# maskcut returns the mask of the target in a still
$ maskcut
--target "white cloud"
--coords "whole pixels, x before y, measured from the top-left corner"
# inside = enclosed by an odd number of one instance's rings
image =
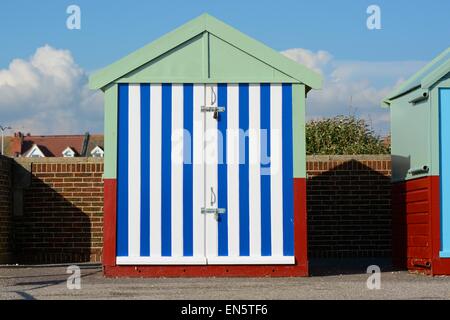
[[[69,50],[59,50],[47,45],[37,49],[35,53],[27,60],[16,59],[11,62],[8,68],[0,71],[0,124],[12,126],[15,131],[22,131],[34,134],[59,134],[91,132],[101,132],[103,127],[102,96],[99,92],[90,91],[87,85],[88,77],[86,72],[76,64]]]
[[[333,58],[331,54],[326,51],[321,50],[316,53],[306,49],[300,48],[295,48],[293,49],[289,49],[283,52],[283,54],[295,61],[299,62],[307,67],[316,71],[322,74],[323,70],[329,63]]]
[[[7,69],[0,70],[0,124],[13,126],[14,130],[19,130],[36,134],[54,134],[92,132],[103,132],[103,95],[99,92],[91,91],[87,86],[87,72],[77,65],[69,51],[56,49],[46,45],[38,49],[29,59],[14,59]],[[324,78],[323,90],[309,92],[307,113],[308,119],[353,113],[370,119],[378,132],[384,134],[389,131],[389,115],[388,110],[380,108],[380,102],[393,88],[421,67],[425,62],[415,61],[394,62],[344,61],[335,59],[331,53],[323,50],[316,52],[300,48],[286,50],[282,54],[322,74]],[[352,99],[352,108],[349,107]]]
[[[321,91],[313,91],[309,93],[307,103],[307,115],[309,119],[314,119],[342,114],[355,114],[370,120],[376,131],[381,134],[389,133],[389,110],[380,108],[382,99],[397,85],[406,79],[426,63],[419,61],[341,61],[336,59],[329,52],[323,51],[314,52],[299,48],[291,49],[282,52],[288,57],[322,74],[324,78],[324,85]]]

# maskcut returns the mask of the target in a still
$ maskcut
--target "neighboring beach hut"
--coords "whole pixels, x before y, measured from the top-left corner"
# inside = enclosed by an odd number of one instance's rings
[[[384,100],[384,104],[390,107],[391,113],[393,192],[393,254],[396,265],[405,267],[409,269],[435,275],[450,274],[450,48],[449,48],[393,92]]]
[[[321,88],[322,79],[319,75],[216,19],[206,14],[199,17],[95,74],[90,79],[91,89],[102,89],[105,93],[105,143],[104,270],[106,275],[147,276],[299,276],[308,274],[307,247],[305,166],[305,99],[309,90]]]

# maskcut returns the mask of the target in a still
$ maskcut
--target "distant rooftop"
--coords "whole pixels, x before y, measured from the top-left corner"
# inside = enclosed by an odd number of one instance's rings
[[[62,157],[65,150],[69,148],[74,151],[74,156],[78,157],[81,156],[91,156],[90,152],[97,146],[103,149],[103,135],[97,134],[92,135],[88,133],[81,135],[34,135],[17,132],[13,136],[5,137],[5,155],[12,157],[25,157],[32,150],[34,146],[37,146],[40,152],[46,157]]]

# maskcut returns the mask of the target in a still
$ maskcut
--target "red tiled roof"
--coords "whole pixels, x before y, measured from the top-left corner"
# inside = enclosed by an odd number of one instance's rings
[[[57,135],[53,136],[24,136],[22,147],[23,154],[25,154],[36,144],[46,157],[61,157],[64,150],[68,147],[72,148],[76,152],[77,156],[81,154],[83,148],[83,144],[85,137],[84,135]]]
[[[38,136],[24,135],[20,133],[17,133],[13,136],[6,136],[4,149],[5,155],[10,157],[25,156],[30,151],[34,144],[36,144],[46,157],[63,157],[62,152],[68,147],[74,150],[77,156],[85,156],[89,157],[91,156],[91,152],[97,145],[103,149],[104,145],[104,136],[101,134],[90,134],[87,143],[86,153],[82,155],[83,145],[85,142],[86,135],[60,135]],[[22,144],[20,141],[23,140]]]

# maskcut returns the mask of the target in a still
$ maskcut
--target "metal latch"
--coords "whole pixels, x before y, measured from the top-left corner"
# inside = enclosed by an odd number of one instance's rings
[[[216,220],[219,220],[219,215],[222,215],[226,213],[226,209],[222,208],[202,208],[201,211],[202,214],[214,214]]]
[[[202,208],[201,211],[202,214],[218,214],[216,215],[224,214],[226,213],[226,209],[222,208]]]
[[[203,112],[212,112],[214,113],[213,117],[215,118],[213,119],[218,119],[218,113],[221,112],[225,112],[225,107],[203,106],[201,108],[202,113]]]

